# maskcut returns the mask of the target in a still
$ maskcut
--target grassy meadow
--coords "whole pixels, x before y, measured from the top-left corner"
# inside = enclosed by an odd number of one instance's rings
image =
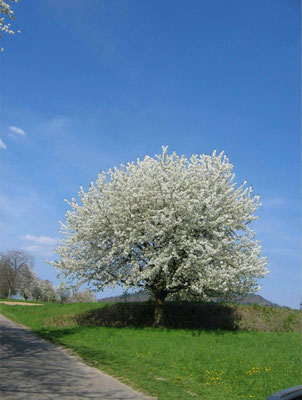
[[[123,310],[119,306],[101,303],[79,303],[75,304],[46,304],[42,307],[31,307],[0,304],[1,313],[11,319],[29,327],[41,337],[71,349],[78,354],[88,363],[116,377],[129,385],[161,400],[181,400],[190,399],[215,400],[250,399],[263,400],[272,393],[301,383],[301,337],[297,327],[301,323],[300,312],[295,310],[269,309],[264,307],[242,306],[241,314],[245,317],[232,329],[190,329],[172,328],[158,329],[133,323],[131,327],[116,320],[116,310]],[[102,326],[102,313],[106,315],[106,326]],[[111,325],[108,321],[108,315],[112,318]],[[276,319],[282,322],[277,326]],[[124,309],[132,306],[124,305]],[[144,315],[147,310],[142,308]]]

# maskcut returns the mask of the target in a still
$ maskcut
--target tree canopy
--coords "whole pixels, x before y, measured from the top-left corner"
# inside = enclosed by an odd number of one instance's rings
[[[32,268],[33,268],[34,257],[29,253],[23,250],[9,250],[5,252],[0,252],[0,297],[8,298],[15,295],[21,296],[25,299],[45,301],[55,301],[55,291],[50,281],[46,280],[40,280]]]
[[[3,14],[8,18],[11,20],[15,20],[14,11],[10,8],[10,4],[6,1],[4,0],[0,0],[0,2],[0,40],[2,36],[2,32],[9,34],[15,34],[15,30],[11,29],[11,24],[9,23],[8,22],[4,16],[1,16],[1,14]],[[12,3],[16,3],[19,1],[17,0],[7,0]],[[0,50],[1,52],[5,49],[1,48]],[[17,32],[19,33],[22,31],[18,30]]]
[[[257,218],[254,214],[259,205],[259,196],[253,196],[251,187],[246,187],[246,182],[237,187],[232,165],[223,153],[208,155],[192,155],[190,159],[174,154],[168,156],[167,147],[163,147],[163,153],[154,158],[146,157],[99,174],[96,183],[92,182],[88,191],[80,188],[78,201],[74,198],[68,203],[71,208],[66,214],[66,222],[61,224],[64,238],[56,250],[60,260],[51,263],[66,275],[82,283],[87,282],[99,289],[121,285],[125,288],[142,287],[150,291],[156,300],[155,325],[164,325],[164,302],[167,297],[176,293],[203,298],[237,296],[258,290],[257,281],[267,273],[265,257],[261,257],[261,247],[248,225]]]
[[[0,288],[1,296],[5,297],[9,297],[21,291],[26,292],[26,294],[29,289],[28,284],[30,283],[31,277],[34,277],[34,274],[32,270],[33,264],[33,257],[28,253],[22,250],[11,250],[4,253],[0,252],[0,282],[1,280]]]

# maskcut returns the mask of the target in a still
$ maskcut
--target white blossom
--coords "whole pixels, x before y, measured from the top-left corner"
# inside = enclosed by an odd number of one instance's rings
[[[11,20],[15,20],[14,13],[13,9],[11,11],[10,5],[4,0],[0,0],[0,14],[3,14]],[[11,30],[11,24],[6,21],[4,17],[0,17],[0,39],[2,36],[2,32],[12,35],[16,33],[15,32],[12,28]],[[17,0],[8,0],[11,2],[16,3],[19,1]],[[1,52],[5,49],[1,48],[0,50]],[[20,29],[16,32],[21,33]]]

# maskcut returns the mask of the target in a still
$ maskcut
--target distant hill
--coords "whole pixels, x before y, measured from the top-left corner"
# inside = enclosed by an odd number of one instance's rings
[[[124,294],[119,296],[107,297],[102,299],[96,300],[99,302],[114,302],[112,303],[119,302],[144,302],[150,300],[150,294],[147,293],[143,291],[141,291],[131,294]]]
[[[135,293],[129,294],[125,294],[118,296],[108,297],[98,300],[98,302],[110,302],[114,303],[121,302],[144,302],[150,300],[150,294],[143,291],[140,291]],[[255,305],[271,307],[281,307],[280,305],[273,303],[259,295],[255,294],[249,294],[244,298],[239,298],[233,301],[234,303],[244,305]]]
[[[275,303],[273,303],[259,295],[253,294],[248,294],[247,297],[243,298],[240,298],[234,301],[236,302],[234,303],[239,304],[252,305],[256,304],[260,306],[275,307],[281,307],[281,306]]]

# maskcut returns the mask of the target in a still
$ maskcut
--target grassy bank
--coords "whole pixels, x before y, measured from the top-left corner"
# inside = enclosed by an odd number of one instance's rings
[[[93,365],[131,385],[163,400],[181,400],[194,398],[208,400],[255,399],[259,400],[264,399],[273,392],[299,384],[301,380],[300,334],[296,332],[231,331],[218,329],[207,330],[189,329],[155,329],[148,327],[112,327],[96,326],[96,315],[100,315],[102,309],[109,311],[111,306],[100,304],[70,304],[66,305],[46,304],[42,307],[28,307],[1,305],[0,311],[8,317],[26,325],[45,338],[72,349]],[[277,310],[268,312],[267,321],[274,320],[273,313]],[[262,308],[249,308],[260,314]],[[294,317],[290,317],[287,327],[293,323]]]

